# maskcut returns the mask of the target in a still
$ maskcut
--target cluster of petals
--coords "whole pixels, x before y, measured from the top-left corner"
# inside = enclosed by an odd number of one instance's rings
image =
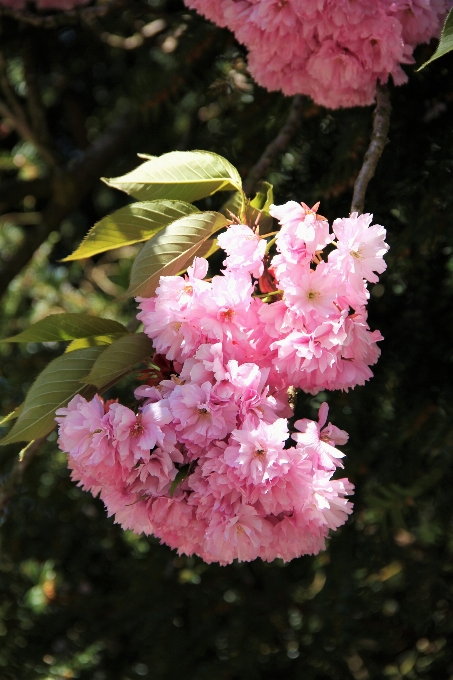
[[[328,422],[328,405],[323,402],[317,420],[294,420],[288,396],[296,387],[313,394],[326,389],[347,389],[364,383],[372,374],[369,366],[377,361],[379,332],[370,330],[366,321],[367,281],[375,283],[385,268],[385,229],[371,223],[371,215],[355,215],[335,221],[330,232],[328,221],[307,205],[291,202],[270,209],[281,225],[275,240],[276,254],[270,259],[267,239],[248,226],[233,224],[217,239],[226,253],[222,274],[207,280],[208,261],[197,257],[185,276],[163,276],[153,298],[138,298],[140,310],[138,317],[157,351],[129,407],[95,397],[89,402],[79,395],[57,413],[60,448],[68,453],[72,477],[85,489],[101,496],[109,512],[126,529],[153,534],[180,553],[200,555],[205,561],[225,564],[237,560],[286,560],[323,549],[329,532],[344,524],[352,507],[347,498],[354,489],[348,480],[336,477],[343,455],[336,446],[346,444],[349,435]]]
[[[374,99],[377,81],[386,82],[390,74],[397,85],[408,80],[400,65],[413,63],[413,50],[418,44],[428,42],[440,33],[442,22],[448,10],[453,4],[451,0],[306,0],[185,0],[186,4],[222,27],[228,27],[249,50],[249,69],[256,82],[270,90],[282,90],[286,95],[309,94],[316,103],[332,108],[371,104]]]

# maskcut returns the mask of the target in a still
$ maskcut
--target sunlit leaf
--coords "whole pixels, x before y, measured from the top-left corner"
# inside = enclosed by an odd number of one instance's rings
[[[0,340],[2,342],[15,342],[19,343],[38,342],[52,342],[65,341],[102,335],[121,333],[128,333],[127,329],[120,323],[114,320],[106,319],[84,314],[70,313],[61,313],[51,315],[37,322],[24,331],[15,336]]]
[[[256,195],[250,202],[251,207],[259,210],[268,212],[271,205],[274,203],[273,188],[272,184],[262,181],[260,188]]]
[[[242,185],[240,176],[235,167],[224,158],[214,153],[203,151],[174,151],[155,158],[151,158],[129,173],[121,177],[103,180],[110,186],[121,190],[142,201],[148,201],[165,198],[191,202],[211,195],[218,191],[240,190]]]
[[[0,445],[23,441],[31,441],[50,433],[55,425],[54,417],[57,409],[64,406],[78,393],[88,398],[94,395],[96,389],[91,385],[81,384],[81,378],[89,373],[94,363],[104,350],[104,347],[93,347],[65,354],[50,362],[37,378],[29,390],[23,405],[23,410],[10,432],[0,441]]]
[[[451,9],[445,21],[438,46],[432,57],[421,66],[417,71],[421,70],[429,64],[443,56],[453,49],[453,9]]]
[[[94,363],[89,374],[81,377],[84,382],[94,385],[99,389],[104,387],[113,381],[129,373],[133,367],[144,359],[153,354],[154,350],[151,340],[143,333],[140,333],[132,335],[124,336],[110,345]]]
[[[101,336],[96,336],[85,338],[77,339],[72,341],[67,347],[65,351],[67,352],[71,352],[75,350],[90,347],[102,346],[106,346],[112,344],[116,340],[129,334],[127,332],[125,333],[119,333]]]
[[[235,191],[220,208],[219,212],[224,215],[229,219],[230,219],[232,213],[241,220],[248,200],[245,195],[242,191]]]
[[[87,258],[100,253],[121,247],[145,241],[149,239],[164,227],[181,217],[199,211],[192,205],[182,201],[160,200],[131,204],[120,209],[104,218],[92,227],[76,251],[61,261],[69,261]]]
[[[167,275],[175,275],[183,269],[184,265],[196,252],[204,241],[217,231],[227,224],[228,220],[224,216],[214,212],[202,212],[182,218],[167,227],[145,244],[133,263],[130,284],[126,295],[131,296],[140,295],[146,297],[152,296],[158,284],[160,276]]]

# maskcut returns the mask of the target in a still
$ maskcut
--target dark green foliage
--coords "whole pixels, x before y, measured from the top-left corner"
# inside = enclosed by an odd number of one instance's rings
[[[371,291],[370,326],[383,332],[382,354],[372,382],[347,394],[328,393],[332,421],[350,433],[344,472],[356,485],[354,512],[348,524],[333,536],[325,553],[280,564],[205,565],[198,559],[179,557],[156,541],[124,532],[106,517],[102,504],[74,486],[53,437],[32,461],[5,508],[0,557],[0,679],[77,678],[84,680],[133,680],[141,677],[156,680],[375,680],[450,680],[453,676],[453,322],[453,58],[451,54],[418,73],[410,68],[410,84],[391,91],[393,109],[390,139],[367,193],[366,207],[389,232],[388,271]],[[76,24],[55,30],[33,29],[41,86],[48,99],[47,112],[58,153],[70,159],[123,109],[136,113],[137,126],[128,144],[101,174],[116,177],[136,166],[136,151],[156,155],[176,149],[207,149],[227,157],[244,176],[283,125],[290,102],[278,94],[235,87],[232,78],[245,77],[240,47],[226,33],[187,13],[180,3],[135,4],[102,20],[102,30],[127,36],[134,32],[134,22],[164,16],[171,28],[188,23],[174,52],[164,52],[157,37],[130,51],[109,47],[88,27]],[[43,245],[32,265],[13,282],[0,309],[3,338],[19,332],[52,311],[90,313],[128,323],[135,303],[114,301],[127,287],[132,251],[126,249],[117,261],[107,253],[84,263],[61,263],[95,221],[125,204],[125,196],[98,183]],[[358,109],[330,112],[305,102],[303,125],[284,155],[275,160],[269,175],[277,204],[292,199],[312,204],[321,199],[320,212],[331,220],[348,214],[354,181],[368,143],[372,109]],[[63,345],[1,345],[0,404],[3,415],[19,404],[37,373],[64,350]],[[3,227],[2,249],[13,257],[26,228],[12,222]],[[5,22],[7,57],[17,57],[21,33],[14,21]],[[134,381],[131,376],[105,395],[130,403]],[[1,470],[6,481],[19,447],[14,445],[2,449]],[[305,396],[298,405],[299,412],[313,418],[321,397]],[[4,138],[5,157],[25,152],[14,134]],[[200,201],[202,209],[219,210],[221,196]],[[418,64],[425,62],[433,50],[419,48]],[[17,170],[1,170],[2,182],[15,177]],[[24,207],[21,200],[8,208],[9,213]],[[37,196],[35,209],[41,209],[45,198]],[[41,175],[38,156],[29,156]]]

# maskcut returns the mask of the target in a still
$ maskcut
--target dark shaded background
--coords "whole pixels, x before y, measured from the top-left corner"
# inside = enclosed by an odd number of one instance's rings
[[[20,446],[0,448],[5,501],[0,554],[0,678],[7,680],[57,679],[116,680],[187,678],[193,680],[453,679],[452,367],[453,353],[453,181],[453,58],[449,55],[418,74],[408,67],[409,85],[391,89],[393,111],[389,141],[367,194],[366,207],[388,230],[388,270],[371,290],[370,326],[383,332],[382,355],[372,382],[347,394],[332,393],[302,398],[297,408],[312,418],[321,400],[328,399],[333,423],[350,432],[345,473],[356,485],[354,512],[346,526],[335,533],[326,552],[286,564],[257,562],[220,567],[179,556],[154,540],[124,532],[106,517],[102,504],[73,485],[53,434],[13,489],[9,474]],[[61,264],[96,220],[127,202],[127,197],[104,186],[98,177],[118,175],[136,166],[136,152],[159,154],[176,149],[208,149],[226,156],[245,175],[285,122],[291,100],[256,87],[247,75],[243,51],[228,32],[217,29],[172,0],[113,3],[104,16],[51,14],[34,25],[6,16],[0,17],[3,74],[28,117],[35,141],[23,140],[5,120],[0,126],[0,206],[4,214],[0,226],[1,336],[9,336],[53,311],[88,312],[129,322],[135,304],[114,301],[125,286],[135,246],[79,263]],[[287,150],[274,161],[268,179],[274,183],[276,200],[321,201],[321,212],[331,220],[348,214],[354,180],[361,164],[371,130],[372,108],[327,111],[306,100],[301,128]],[[35,375],[64,348],[57,345],[0,346],[0,409],[5,415],[21,402]],[[166,25],[152,37],[143,37],[144,27],[161,18]],[[133,385],[124,380],[114,394],[127,400]],[[434,45],[420,47],[416,55],[419,65],[432,53]]]

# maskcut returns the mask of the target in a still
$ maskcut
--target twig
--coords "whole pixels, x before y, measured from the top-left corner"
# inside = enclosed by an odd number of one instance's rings
[[[363,163],[354,185],[353,197],[351,207],[351,212],[362,213],[364,208],[366,190],[370,181],[374,175],[379,160],[386,144],[390,121],[391,107],[389,91],[387,85],[378,84],[376,96],[376,105],[373,117],[373,128],[370,143],[365,155]]]
[[[250,170],[244,182],[243,188],[246,195],[250,196],[253,192],[259,180],[266,176],[266,174],[272,162],[277,155],[285,150],[301,123],[303,99],[303,95],[296,95],[292,102],[287,120],[277,136],[266,148],[257,163]]]
[[[8,502],[15,492],[17,487],[21,484],[25,470],[38,451],[40,447],[47,439],[50,433],[42,437],[31,442],[22,449],[6,480],[0,488],[0,510],[4,510]]]

